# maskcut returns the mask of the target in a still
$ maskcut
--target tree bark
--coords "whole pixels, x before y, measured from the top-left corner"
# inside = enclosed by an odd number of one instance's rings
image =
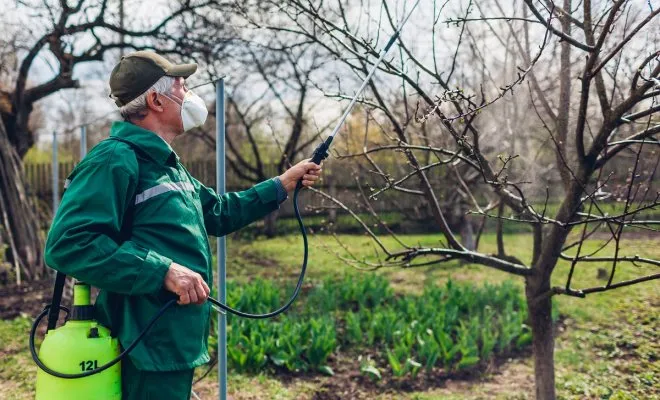
[[[557,134],[555,154],[557,165],[562,181],[565,190],[568,191],[572,179],[569,168],[567,155],[569,126],[571,105],[571,81],[573,77],[571,74],[571,53],[572,45],[566,41],[561,42],[559,84],[560,82],[559,106],[556,114],[557,118],[556,124],[557,130]],[[567,15],[560,18],[562,27],[562,32],[570,36],[572,23]],[[571,0],[564,0],[564,10],[572,10]]]
[[[276,210],[266,216],[264,220],[264,234],[269,238],[275,237],[277,233],[277,219],[279,214],[279,210]]]
[[[35,133],[28,127],[29,121],[29,117],[33,110],[33,105],[24,105],[17,116],[10,115],[3,115],[4,129],[9,142],[14,148],[21,160],[35,143]]]
[[[43,246],[39,231],[39,223],[32,201],[27,195],[20,156],[10,142],[4,124],[0,123],[0,221],[5,227],[6,240],[9,245],[9,260],[26,281],[37,279],[43,275],[44,269],[42,252]]]
[[[466,215],[464,215],[460,230],[461,240],[466,249],[473,251],[476,249],[476,245],[473,225],[471,219]]]
[[[337,198],[338,193],[337,192],[336,180],[332,175],[327,175],[326,180],[327,181],[329,194],[334,198]],[[329,209],[328,216],[328,223],[335,224],[337,221],[337,208],[334,207]]]
[[[535,275],[527,279],[526,286],[526,296],[528,307],[528,315],[533,337],[532,345],[534,358],[535,385],[536,393],[536,400],[555,400],[554,344],[554,339],[552,317],[552,296],[547,295],[550,285],[550,280]],[[546,295],[539,299],[539,296],[545,293]]]

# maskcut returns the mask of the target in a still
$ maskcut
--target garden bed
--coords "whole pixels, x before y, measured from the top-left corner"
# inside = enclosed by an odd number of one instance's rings
[[[497,364],[499,359],[508,359],[527,352],[532,335],[525,323],[527,312],[520,288],[508,283],[478,287],[467,284],[457,284],[451,281],[442,286],[428,285],[420,295],[396,295],[385,277],[374,275],[346,275],[342,278],[327,279],[307,293],[305,302],[298,303],[297,308],[271,321],[247,320],[229,316],[228,353],[229,368],[235,372],[256,374],[263,372],[284,376],[342,375],[364,388],[376,390],[421,390],[449,379],[466,379]],[[228,302],[250,312],[264,312],[276,308],[288,293],[267,281],[255,280],[249,286],[228,284]]]

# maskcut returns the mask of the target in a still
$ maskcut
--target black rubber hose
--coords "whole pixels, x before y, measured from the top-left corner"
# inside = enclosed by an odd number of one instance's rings
[[[209,296],[208,301],[224,310],[240,317],[252,319],[265,319],[273,317],[287,310],[293,303],[299,294],[302,286],[307,267],[308,259],[308,241],[305,227],[299,210],[298,201],[298,195],[303,186],[301,182],[299,181],[294,192],[294,197],[293,202],[295,214],[298,222],[303,239],[303,244],[304,250],[303,261],[299,278],[295,289],[290,299],[283,306],[276,310],[265,314],[253,314],[240,311],[223,304],[217,300],[210,297]]]

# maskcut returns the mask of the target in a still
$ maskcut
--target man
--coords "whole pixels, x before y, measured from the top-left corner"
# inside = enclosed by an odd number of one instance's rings
[[[110,138],[99,143],[72,172],[67,181],[65,193],[48,235],[44,259],[50,267],[102,289],[95,304],[96,316],[100,323],[110,328],[124,347],[133,342],[148,320],[174,295],[178,296],[178,306],[167,311],[138,346],[122,361],[122,388],[124,400],[140,399],[181,400],[190,396],[194,368],[210,361],[207,349],[210,307],[207,301],[212,280],[212,257],[207,234],[218,236],[229,234],[274,211],[302,178],[304,187],[312,185],[321,173],[320,166],[307,161],[297,164],[280,176],[256,185],[246,191],[219,196],[190,175],[170,146],[171,142],[186,131],[204,123],[207,113],[203,100],[186,88],[185,79],[196,71],[196,64],[175,65],[153,52],[139,51],[124,57],[112,71],[110,79],[111,96],[119,107],[124,121],[112,124]]]

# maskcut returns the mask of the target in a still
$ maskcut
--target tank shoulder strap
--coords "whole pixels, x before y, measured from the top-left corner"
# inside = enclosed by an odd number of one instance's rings
[[[125,139],[114,136],[111,136],[104,140],[113,140],[121,142],[126,144],[137,154],[144,156],[146,155],[143,150],[142,150],[137,146],[133,143]]]
[[[61,272],[57,272],[55,278],[52,297],[48,317],[47,331],[55,329],[59,316],[60,307],[67,276]],[[129,141],[117,137],[111,136],[105,140],[116,140],[127,144],[136,154],[145,154],[139,148]],[[128,210],[127,216],[126,214],[125,219],[130,220],[132,219],[132,214],[134,206],[134,200]],[[130,223],[126,224],[122,224],[122,231],[124,231],[126,227],[130,227]],[[66,190],[66,182],[64,190]]]
[[[56,273],[55,281],[51,303],[48,315],[47,331],[54,329],[56,326],[59,315],[60,308],[63,291],[65,285],[66,275],[60,272]]]
[[[134,193],[130,204],[128,207],[124,216],[124,220],[121,227],[121,235],[124,239],[130,237],[130,231],[131,231],[135,206],[135,198],[138,193]],[[135,155],[140,155],[143,157],[147,157],[146,153],[130,141],[115,136],[111,136],[105,140],[113,140],[125,143],[137,154]],[[139,167],[139,160],[138,162],[138,169]],[[139,179],[139,176],[137,178],[135,179]],[[138,175],[139,175],[139,170],[138,171]]]

